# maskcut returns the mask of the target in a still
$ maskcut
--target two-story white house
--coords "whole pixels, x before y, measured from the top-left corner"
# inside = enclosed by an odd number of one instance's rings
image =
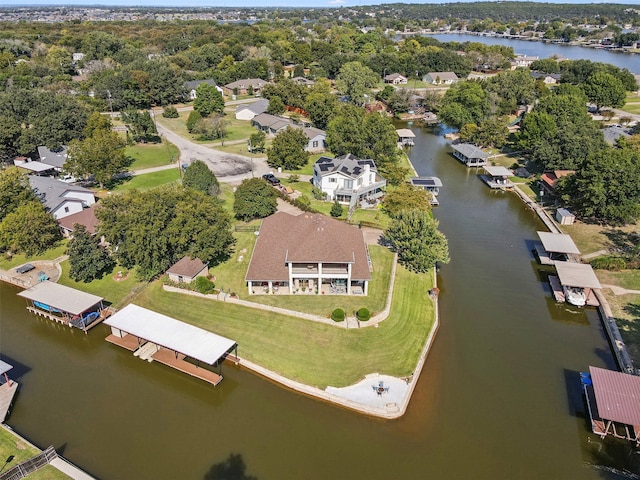
[[[318,159],[314,165],[313,185],[322,191],[330,201],[336,200],[341,203],[345,203],[351,206],[364,203],[373,203],[384,194],[384,189],[386,185],[386,180],[378,174],[374,161],[370,159],[361,159],[352,154],[347,154],[336,158],[322,157]]]
[[[51,212],[56,219],[59,219],[82,211],[84,207],[89,207],[95,203],[95,197],[92,191],[79,186],[71,185],[51,177],[47,177],[30,175],[29,180],[30,185],[35,194],[44,205],[47,211]]]

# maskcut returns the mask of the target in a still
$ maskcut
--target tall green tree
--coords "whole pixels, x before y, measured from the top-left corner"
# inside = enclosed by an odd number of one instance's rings
[[[564,198],[575,211],[585,218],[616,225],[636,222],[640,217],[640,153],[631,147],[623,148],[608,147],[589,154],[574,176],[567,177],[560,185],[560,192]]]
[[[371,88],[375,86],[378,80],[378,75],[369,68],[363,65],[359,61],[345,63],[340,69],[340,72],[336,78],[336,87],[341,94],[349,97],[350,102],[356,105],[364,105],[366,96],[371,94]]]
[[[203,161],[199,160],[195,160],[185,170],[182,183],[184,187],[192,188],[205,193],[208,195],[218,195],[220,192],[220,187],[217,179],[215,175]]]
[[[267,149],[267,162],[269,166],[276,168],[281,167],[287,170],[294,170],[305,166],[308,162],[309,154],[305,149],[308,143],[308,139],[301,128],[297,128],[287,127],[286,129],[278,133],[274,139],[271,147]]]
[[[408,183],[402,183],[397,189],[388,189],[382,203],[382,210],[393,218],[398,217],[401,212],[407,210],[431,211],[430,196],[431,194],[424,189],[415,187]]]
[[[434,219],[429,211],[412,209],[401,211],[392,221],[389,227],[384,233],[383,237],[398,254],[398,261],[409,270],[419,273],[427,272],[435,266],[436,262],[449,263],[449,255],[447,238],[438,230],[438,222]]]
[[[42,203],[37,200],[33,200],[21,204],[14,210],[6,215],[0,223],[0,249],[14,253],[23,253],[28,256],[39,254],[51,247],[61,239],[61,233],[53,215],[46,211]]]
[[[75,140],[70,143],[68,150],[68,157],[64,167],[65,171],[79,178],[93,176],[95,181],[99,183],[101,188],[116,175],[125,171],[132,161],[125,154],[125,143],[117,133],[111,131],[97,130],[92,136],[82,140]]]
[[[203,117],[207,117],[213,113],[223,113],[224,109],[224,100],[222,94],[217,90],[216,86],[205,83],[201,83],[196,88],[196,98],[193,103],[194,112],[195,110]]]
[[[241,220],[248,221],[258,218],[264,218],[274,213],[277,208],[277,196],[274,188],[259,178],[251,178],[243,181],[236,189],[233,210],[236,218]]]
[[[438,113],[439,118],[446,124],[457,129],[468,123],[475,123],[477,124],[486,119],[490,111],[490,107],[488,96],[481,83],[477,81],[462,81],[449,88],[445,94],[442,101],[441,107]]]
[[[70,270],[69,274],[72,279],[79,282],[89,282],[101,278],[112,269],[115,264],[104,246],[100,245],[99,238],[91,235],[83,225],[74,224],[73,237],[69,242],[67,248],[70,264]]]
[[[29,184],[27,175],[23,174],[16,168],[9,168],[0,171],[0,221],[5,218],[8,214],[13,212],[21,205],[36,200],[35,195]]]
[[[582,87],[590,102],[595,104],[599,110],[603,107],[622,107],[625,102],[626,92],[623,84],[620,80],[609,73],[605,72],[596,72],[588,78]]]

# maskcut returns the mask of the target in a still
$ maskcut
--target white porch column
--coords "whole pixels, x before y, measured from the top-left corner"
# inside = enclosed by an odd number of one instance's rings
[[[293,286],[292,267],[292,263],[290,262],[287,264],[288,268],[288,276],[289,280],[288,282],[289,294],[293,294]]]
[[[318,290],[317,294],[319,295],[321,294],[322,282],[322,262],[318,262]]]
[[[364,295],[368,295],[368,280],[365,280],[364,283]]]
[[[252,287],[252,281],[248,281],[248,294],[251,295],[253,294]]]
[[[350,263],[348,263],[348,269],[347,288],[347,295],[351,295],[351,282],[352,268],[352,264]]]
[[[273,292],[273,283],[272,281],[268,281],[268,294],[272,294]]]

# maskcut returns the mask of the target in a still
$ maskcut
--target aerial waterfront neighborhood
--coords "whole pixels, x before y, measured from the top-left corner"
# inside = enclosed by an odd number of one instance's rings
[[[459,478],[504,478],[504,471],[527,471],[523,478],[599,478],[600,468],[639,475],[640,419],[640,229],[640,107],[639,11],[627,5],[478,3],[434,5],[401,4],[306,8],[1,7],[0,70],[0,411],[4,428],[0,430],[0,480],[25,475],[46,478],[323,478],[330,467],[336,478]],[[490,435],[482,460],[455,462],[455,449],[476,452],[484,437]],[[514,429],[531,459],[511,455]],[[559,449],[548,450],[550,430]]]

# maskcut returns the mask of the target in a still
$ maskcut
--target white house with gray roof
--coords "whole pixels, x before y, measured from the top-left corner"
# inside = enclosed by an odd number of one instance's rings
[[[47,177],[30,175],[29,180],[30,185],[35,194],[45,206],[46,210],[51,212],[56,219],[59,219],[79,212],[95,203],[95,198],[92,191],[82,187],[71,185],[51,177]]]
[[[184,86],[189,100],[195,100],[197,97],[196,89],[200,84],[205,83],[203,84],[213,85],[220,94],[224,96],[224,92],[222,88],[218,86],[214,79],[207,79],[205,80],[197,80],[185,82]]]
[[[373,203],[384,194],[384,189],[386,185],[386,180],[378,174],[374,161],[370,159],[361,159],[352,154],[347,154],[336,158],[322,157],[318,159],[314,165],[314,171],[312,181],[314,186],[322,191],[330,201],[337,200],[341,203],[346,203],[352,206],[363,203]]]
[[[251,121],[256,116],[264,113],[268,110],[269,106],[269,99],[259,99],[259,100],[250,104],[243,104],[236,107],[235,115],[236,119],[241,120]]]

